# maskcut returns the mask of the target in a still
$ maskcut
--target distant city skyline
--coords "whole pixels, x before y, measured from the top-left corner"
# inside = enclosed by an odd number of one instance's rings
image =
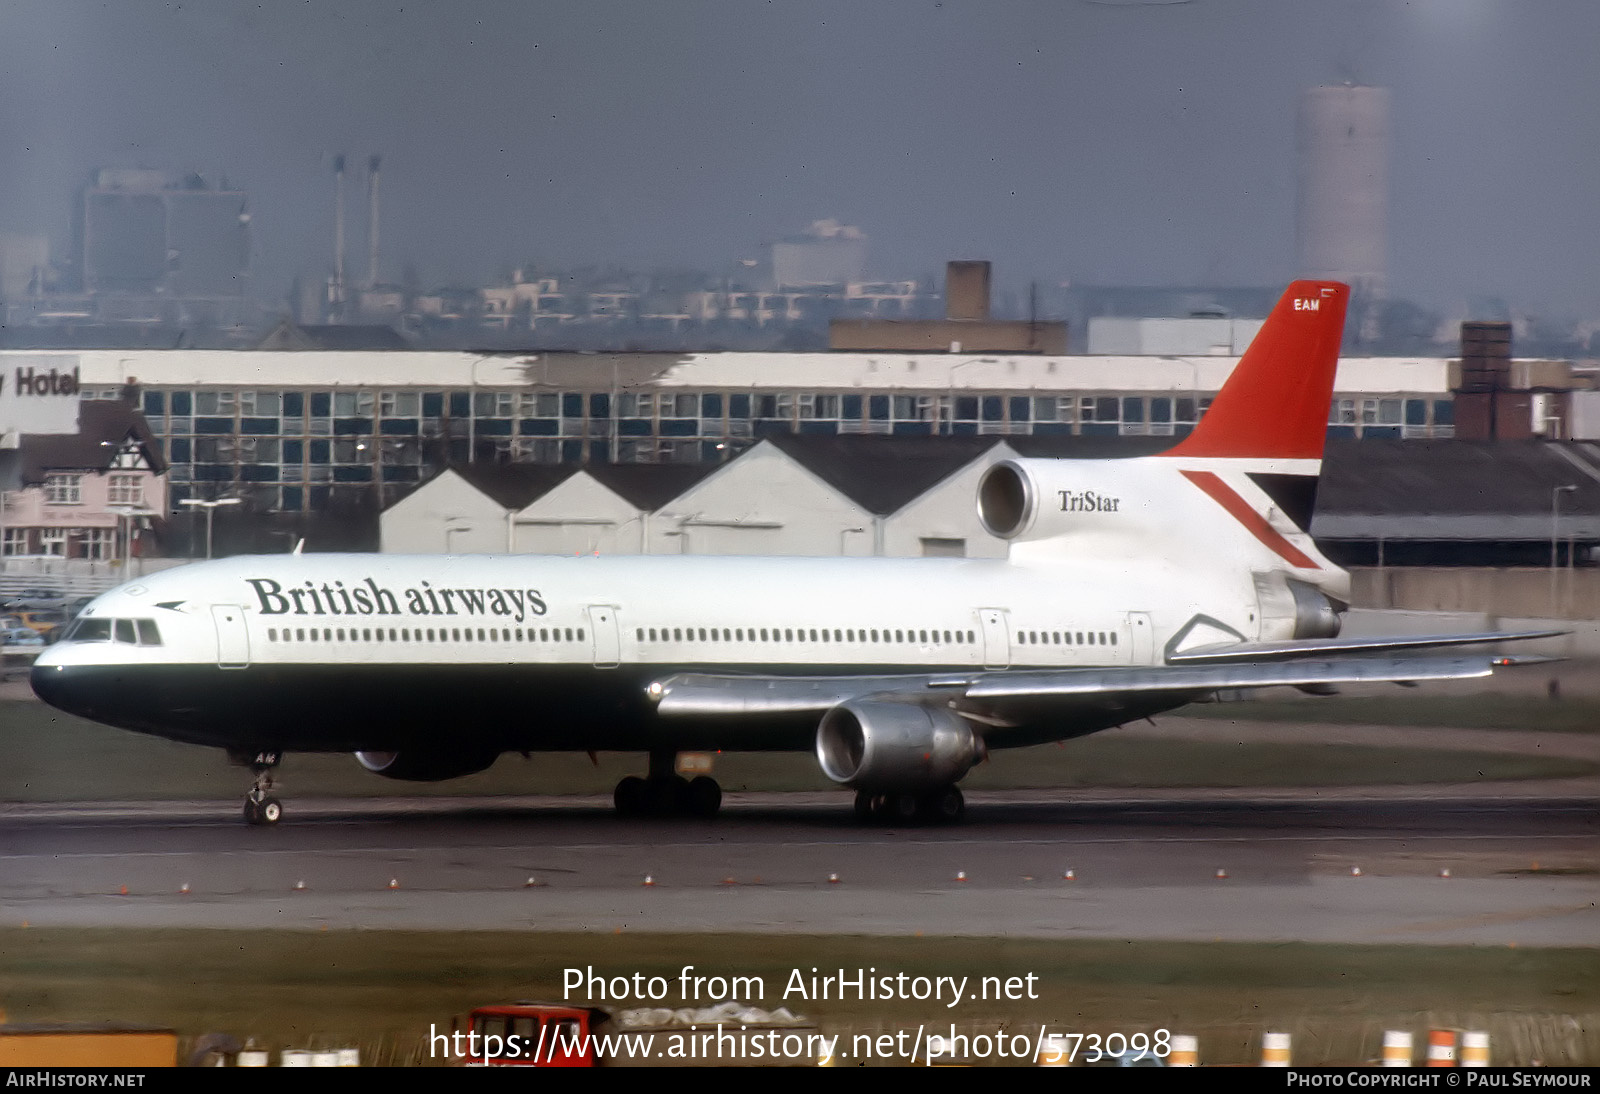
[[[938,277],[947,258],[991,259],[997,292],[1026,293],[1028,284],[1271,285],[1295,277],[1296,102],[1306,87],[1351,82],[1389,88],[1392,104],[1387,281],[1390,295],[1440,307],[1493,298],[1538,313],[1600,316],[1600,133],[1590,117],[1599,97],[1600,6],[1578,0],[1358,0],[1318,6],[1232,0],[1163,4],[947,0],[753,5],[731,2],[541,4],[494,0],[416,6],[360,0],[311,9],[220,0],[202,5],[0,0],[1,234],[48,236],[53,262],[70,256],[74,197],[98,167],[145,166],[222,178],[250,195],[254,295],[282,301],[295,277],[327,277],[333,266],[333,157],[348,156],[347,278],[365,279],[364,162],[383,155],[382,280],[397,281],[408,266],[428,285],[484,284],[516,266],[725,269],[829,217],[863,231],[868,278]]]

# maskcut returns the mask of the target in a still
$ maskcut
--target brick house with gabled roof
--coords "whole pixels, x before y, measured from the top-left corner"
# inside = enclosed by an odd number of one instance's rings
[[[17,450],[18,485],[0,496],[0,554],[9,557],[28,555],[105,561],[156,554],[156,540],[168,510],[167,463],[143,415],[124,401],[86,400],[80,404],[79,431],[72,435],[21,434]]]

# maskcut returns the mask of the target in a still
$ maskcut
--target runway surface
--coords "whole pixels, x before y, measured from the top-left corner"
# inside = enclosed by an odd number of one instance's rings
[[[949,828],[864,828],[850,819],[846,794],[733,795],[715,822],[619,820],[597,799],[288,802],[285,824],[271,830],[245,827],[232,806],[215,803],[0,808],[0,913],[8,925],[85,926],[737,931],[1005,937],[1273,940],[1600,946],[1600,812],[1591,796],[1532,799],[1318,791],[1113,797],[1032,791],[973,793],[967,824]]]

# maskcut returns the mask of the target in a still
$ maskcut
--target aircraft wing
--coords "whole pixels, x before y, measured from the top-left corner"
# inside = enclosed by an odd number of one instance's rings
[[[1443,657],[1367,656],[1278,661],[1220,662],[1161,666],[957,672],[943,674],[839,676],[783,676],[685,673],[661,678],[648,686],[661,714],[668,717],[821,713],[850,700],[871,696],[909,701],[948,700],[1019,700],[1075,697],[1080,699],[1165,694],[1196,697],[1215,691],[1284,685],[1302,687],[1381,682],[1403,683],[1488,677],[1497,667],[1554,660],[1546,657],[1510,657],[1483,654]]]

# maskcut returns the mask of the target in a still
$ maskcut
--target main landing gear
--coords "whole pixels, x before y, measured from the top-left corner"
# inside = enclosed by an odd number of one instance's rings
[[[627,776],[618,783],[614,792],[614,805],[618,814],[625,817],[714,817],[720,809],[722,794],[719,784],[709,776],[701,775],[691,780],[674,772],[676,753],[651,753],[648,777]]]
[[[277,824],[281,819],[283,810],[281,801],[275,795],[276,784],[272,776],[272,769],[282,760],[278,752],[258,752],[248,757],[247,761],[255,777],[253,785],[245,798],[243,814],[246,823],[255,826],[268,826]]]
[[[903,792],[877,793],[859,789],[855,795],[854,812],[858,820],[895,824],[928,823],[952,823],[960,820],[964,815],[965,806],[963,793],[956,785],[951,785],[921,793]]]

